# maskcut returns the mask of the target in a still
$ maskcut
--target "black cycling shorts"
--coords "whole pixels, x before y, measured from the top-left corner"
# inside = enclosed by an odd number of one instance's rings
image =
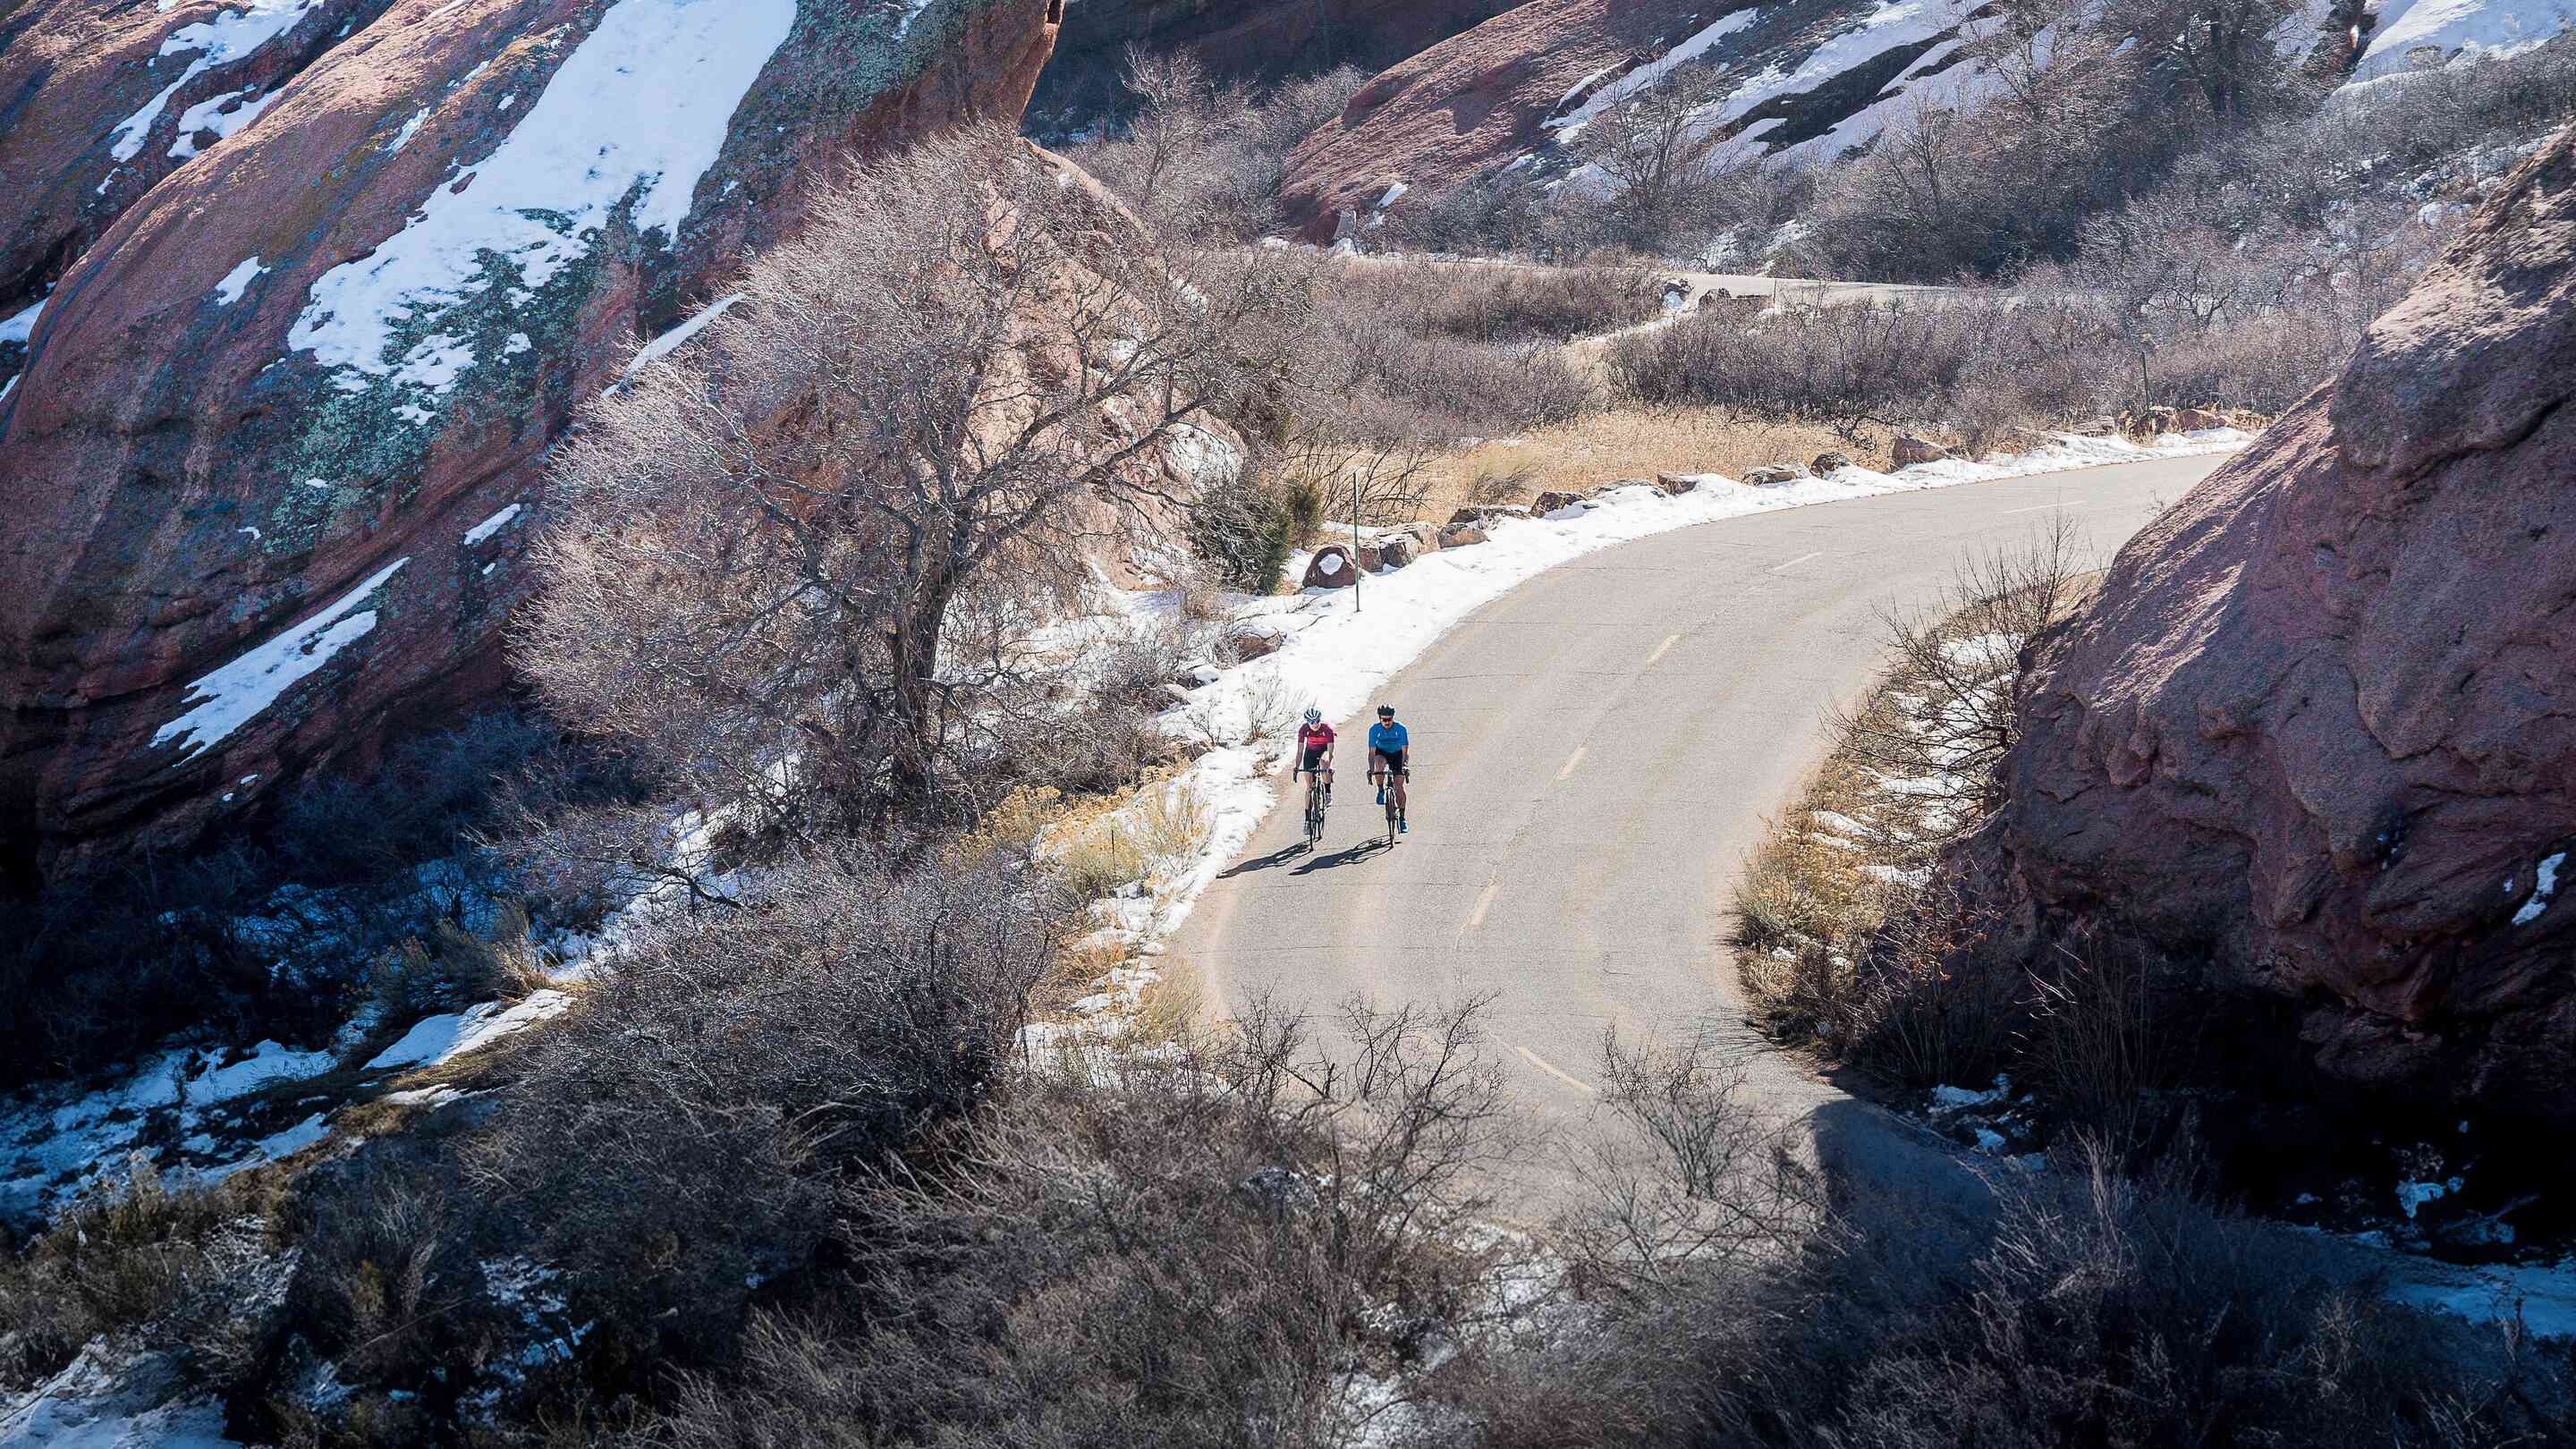
[[[1305,750],[1302,768],[1309,773],[1316,773],[1322,768],[1327,749],[1322,746],[1316,746]]]
[[[1382,751],[1376,752],[1378,759],[1382,761],[1387,769],[1393,772],[1400,773],[1406,770],[1410,749],[1390,752]]]

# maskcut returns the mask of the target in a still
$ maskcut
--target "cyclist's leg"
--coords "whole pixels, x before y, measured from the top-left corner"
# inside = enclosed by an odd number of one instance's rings
[[[1406,812],[1408,798],[1407,783],[1409,776],[1409,750],[1404,759],[1395,763],[1397,767],[1390,771],[1393,783],[1393,792],[1400,818]]]

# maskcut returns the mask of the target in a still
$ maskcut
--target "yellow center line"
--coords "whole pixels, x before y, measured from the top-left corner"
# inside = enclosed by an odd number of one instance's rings
[[[1558,1068],[1524,1046],[1513,1044],[1513,1050],[1535,1067],[1588,1094],[1597,1095],[1597,1089],[1590,1084]]]
[[[1656,648],[1645,662],[1649,668],[1660,660],[1681,637],[1678,633],[1667,636]]]
[[[1568,779],[1585,755],[1586,747],[1578,746],[1555,778],[1560,782]]]

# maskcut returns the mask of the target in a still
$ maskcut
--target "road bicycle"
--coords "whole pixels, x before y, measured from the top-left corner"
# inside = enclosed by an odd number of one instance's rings
[[[1324,829],[1326,815],[1325,788],[1322,773],[1308,772],[1309,787],[1306,804],[1305,822],[1305,845],[1310,852],[1318,846]]]
[[[1380,777],[1385,788],[1381,791],[1384,801],[1386,840],[1390,848],[1397,842],[1401,828],[1402,818],[1393,786],[1398,776],[1409,781],[1410,767],[1399,771],[1380,771]]]

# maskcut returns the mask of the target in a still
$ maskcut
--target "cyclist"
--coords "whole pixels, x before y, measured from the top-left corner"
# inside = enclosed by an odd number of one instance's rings
[[[1325,803],[1329,807],[1334,773],[1330,761],[1336,738],[1335,731],[1325,721],[1319,708],[1310,707],[1305,710],[1297,738],[1297,751],[1301,763],[1292,770],[1292,782],[1300,771],[1317,777],[1322,785]]]
[[[1377,723],[1370,728],[1367,738],[1371,779],[1379,785],[1378,803],[1383,805],[1391,787],[1397,811],[1399,834],[1408,831],[1405,775],[1409,752],[1409,733],[1404,725],[1396,721],[1394,707],[1382,704],[1377,710]]]

